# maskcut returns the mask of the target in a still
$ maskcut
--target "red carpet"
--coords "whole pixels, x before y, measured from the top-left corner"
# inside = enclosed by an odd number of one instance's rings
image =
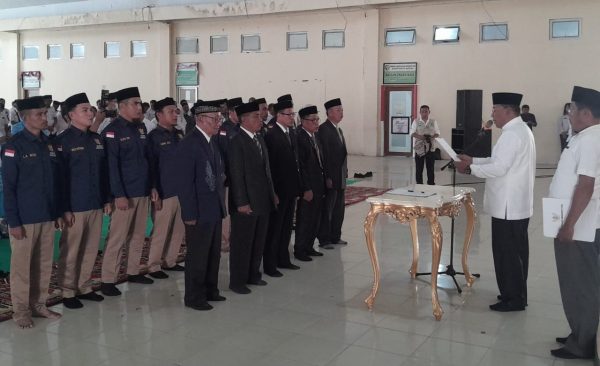
[[[362,187],[352,187],[350,186],[346,188],[345,197],[345,205],[348,206],[365,200],[369,197],[380,195],[388,191],[389,189]],[[10,288],[8,278],[4,278],[0,280],[0,322],[10,319],[12,315],[10,308],[11,301],[10,298]],[[54,265],[50,288],[50,295],[48,299],[48,307],[59,303],[62,299],[56,281],[56,262]],[[95,284],[94,288],[98,288],[100,284],[102,254],[98,254],[92,277]],[[144,247],[141,263],[145,265],[148,259],[149,247],[149,242],[146,241]],[[125,270],[125,262],[124,260],[121,268],[118,283],[124,282],[126,277]],[[183,260],[185,253],[185,244],[183,244],[179,260]]]

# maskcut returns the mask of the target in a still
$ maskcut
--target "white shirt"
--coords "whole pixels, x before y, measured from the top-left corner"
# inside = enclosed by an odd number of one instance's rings
[[[420,118],[413,120],[410,131],[410,137],[415,133],[422,135],[440,135],[440,132],[438,124],[436,120],[430,118],[426,121],[424,121]],[[419,139],[413,138],[413,150],[414,154],[421,156],[425,155],[428,151],[434,151],[436,145],[434,140],[428,150],[425,141]]]
[[[200,127],[196,125],[195,127],[203,134],[206,139],[209,144],[210,142],[210,136],[203,131]]]
[[[253,133],[249,131],[240,125],[240,130],[244,131],[251,139],[254,139],[255,133]]]
[[[472,175],[482,178],[486,178],[484,198],[484,212],[495,218],[511,220],[518,220],[531,217],[533,213],[533,193],[536,164],[536,153],[534,137],[530,129],[520,116],[508,122],[502,129],[500,137],[494,146],[490,158],[473,158],[473,163],[470,167]]]
[[[14,123],[17,123],[19,120],[19,118],[17,110],[15,107],[12,107],[10,111],[10,121]]]
[[[146,128],[147,132],[148,133],[156,128],[158,124],[156,118],[149,120],[146,118],[144,118],[143,122]]]
[[[155,118],[155,111],[151,108],[149,108],[144,115],[148,120],[153,120],[151,119]]]
[[[47,117],[48,127],[50,127],[54,126],[55,122],[56,114],[57,114],[55,109],[51,106],[52,107],[47,108]]]
[[[184,132],[187,124],[187,122],[183,114],[184,113],[179,113],[177,117],[177,123],[176,128]]]
[[[276,126],[277,124],[281,130],[285,133],[289,133],[289,131],[288,127],[282,125],[278,122],[276,122]]]
[[[97,133],[100,134],[102,133],[103,129],[105,129],[113,120],[113,118],[105,118],[101,123],[98,128]]]
[[[0,137],[4,137],[6,134],[6,127],[11,125],[10,124],[10,114],[8,110],[7,109],[3,109],[0,113]]]
[[[568,134],[570,130],[571,127],[570,122],[568,115],[564,115],[560,117],[559,118],[557,122],[557,130],[559,135],[565,133],[563,134]]]
[[[568,147],[563,150],[554,176],[549,189],[549,197],[556,198],[571,199],[573,195],[575,187],[578,181],[579,175],[584,175],[590,177],[595,178],[594,189],[592,198],[600,198],[600,146],[597,141],[600,141],[600,125],[594,125],[572,136],[568,143]],[[597,228],[600,228],[600,216],[597,221]]]

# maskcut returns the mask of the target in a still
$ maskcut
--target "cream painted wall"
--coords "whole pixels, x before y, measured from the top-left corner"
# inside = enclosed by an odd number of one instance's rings
[[[523,103],[529,104],[538,121],[538,127],[534,128],[537,150],[538,163],[556,163],[560,153],[556,122],[562,111],[564,103],[569,101],[573,85],[580,85],[600,89],[600,75],[598,71],[600,24],[597,20],[600,10],[600,2],[591,0],[572,1],[554,0],[502,0],[485,2],[485,8],[479,3],[449,4],[429,4],[391,7],[381,11],[380,31],[383,38],[385,28],[402,27],[417,27],[417,45],[406,46],[382,47],[380,62],[418,62],[419,104],[430,104],[433,117],[440,121],[441,135],[450,139],[451,129],[456,124],[456,89],[480,89],[484,90],[483,117],[487,120],[491,112],[491,93],[497,91],[511,91],[524,93]],[[582,32],[580,39],[568,40],[549,40],[549,18],[582,18]],[[493,21],[490,14],[496,22],[508,22],[509,32],[509,42],[479,42],[479,24]],[[432,45],[432,29],[435,25],[461,24],[461,39],[459,44]],[[496,139],[499,134],[497,130],[493,133]]]
[[[252,96],[265,97],[271,103],[281,94],[292,93],[296,109],[306,104],[316,104],[319,108],[323,122],[325,118],[323,103],[327,100],[338,97],[342,99],[345,115],[342,127],[351,153],[375,155],[377,146],[376,131],[376,87],[376,77],[373,73],[376,68],[376,57],[365,57],[365,50],[377,55],[377,32],[370,32],[365,29],[377,27],[379,13],[375,10],[362,11],[347,11],[342,14],[337,11],[221,19],[213,21],[178,21],[173,24],[173,45],[176,37],[200,37],[200,54],[175,55],[173,64],[180,62],[200,62],[200,76],[199,99],[214,99],[240,96],[246,99]],[[322,49],[322,29],[343,29],[346,27],[345,49]],[[308,50],[286,51],[286,32],[308,31]],[[257,33],[261,35],[261,53],[241,53],[241,33],[248,34]],[[210,35],[229,35],[229,52],[222,54],[210,54]],[[175,86],[171,92],[175,96]]]
[[[0,81],[0,96],[6,100],[6,107],[10,109],[12,101],[18,98],[19,82],[18,78],[19,70],[18,63],[19,57],[18,34],[10,32],[0,32]]]
[[[36,45],[40,47],[40,56],[38,60],[21,61],[21,71],[42,71],[40,94],[52,94],[55,100],[61,101],[71,95],[82,91],[87,93],[90,100],[99,99],[101,89],[106,88],[112,91],[131,86],[139,86],[142,98],[147,100],[168,94],[169,90],[168,71],[170,67],[169,46],[169,25],[162,23],[153,23],[149,25],[145,24],[102,26],[96,26],[81,28],[67,28],[47,30],[25,31],[21,33],[20,45]],[[149,56],[138,58],[130,57],[130,44],[131,40],[143,40],[148,42],[147,51]],[[104,41],[120,41],[120,58],[104,58]],[[85,43],[85,59],[70,59],[70,43]],[[62,44],[62,58],[58,60],[47,60],[47,44]]]

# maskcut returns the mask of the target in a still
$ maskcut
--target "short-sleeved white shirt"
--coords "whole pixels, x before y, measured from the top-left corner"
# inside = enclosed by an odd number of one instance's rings
[[[6,126],[10,126],[10,114],[8,110],[7,109],[3,109],[0,113],[0,137],[4,137],[6,134]]]
[[[578,181],[579,175],[583,175],[595,178],[595,183],[592,198],[600,198],[600,146],[598,142],[600,139],[600,125],[594,125],[572,136],[568,143],[568,147],[563,150],[554,176],[549,189],[549,197],[556,198],[571,199],[573,195],[575,187]],[[600,228],[600,216],[597,221],[597,227]]]

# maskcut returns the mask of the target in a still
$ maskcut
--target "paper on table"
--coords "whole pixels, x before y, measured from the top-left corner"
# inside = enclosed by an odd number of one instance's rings
[[[571,202],[567,199],[549,198],[545,197],[543,200],[543,231],[545,237],[556,238],[557,234],[568,214]],[[592,198],[579,218],[575,225],[573,239],[586,242],[594,242],[596,230],[596,220],[598,213],[598,200]]]
[[[435,139],[438,143],[441,148],[455,161],[460,161],[457,154],[447,142],[444,138],[439,137]]]
[[[402,195],[406,196],[421,197],[428,197],[432,196],[436,194],[435,192],[428,192],[416,190],[412,187],[405,187],[403,188],[397,188],[392,190],[387,193],[389,194]]]

